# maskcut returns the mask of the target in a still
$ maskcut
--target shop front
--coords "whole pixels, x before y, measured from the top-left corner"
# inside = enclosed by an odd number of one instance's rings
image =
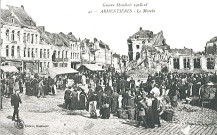
[[[38,73],[39,67],[39,65],[38,67],[39,62],[35,60],[34,61],[32,60],[24,60],[23,63],[23,67],[24,71],[34,73]]]

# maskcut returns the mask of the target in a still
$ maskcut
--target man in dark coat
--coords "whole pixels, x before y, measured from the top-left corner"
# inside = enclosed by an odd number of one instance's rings
[[[102,86],[98,83],[95,89],[96,94],[97,93],[102,90],[103,90]]]
[[[9,90],[8,97],[10,97],[13,93],[14,85],[14,81],[12,77],[9,79],[9,84],[8,82],[9,86]]]
[[[23,103],[22,102],[18,93],[20,91],[14,91],[16,92],[12,95],[11,100],[11,105],[14,106],[14,110],[12,120],[13,122],[15,119],[15,114],[17,116],[17,120],[19,120],[19,112],[18,107],[19,109],[19,103]]]
[[[71,101],[72,105],[71,109],[73,110],[77,110],[78,108],[78,95],[77,88],[76,87],[72,88],[74,89],[71,94]]]
[[[79,108],[82,110],[86,109],[87,101],[88,98],[86,92],[85,94],[84,89],[82,89],[82,91],[79,96],[80,104],[79,103]]]
[[[71,109],[71,89],[70,91],[71,87],[67,87],[69,88],[65,91],[64,97],[65,103],[65,109]]]

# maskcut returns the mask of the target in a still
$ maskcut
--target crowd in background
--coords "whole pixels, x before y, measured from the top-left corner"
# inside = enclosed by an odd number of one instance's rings
[[[52,94],[56,94],[56,86],[54,80],[50,76],[46,77],[41,77],[37,74],[33,74],[27,75],[24,73],[14,73],[16,74],[11,74],[6,77],[8,78],[1,79],[1,89],[2,95],[3,97],[10,98],[14,91],[19,90],[20,93],[23,93],[29,96],[45,97],[45,95]]]
[[[79,90],[80,88],[76,85],[66,88],[65,95],[65,108],[73,110],[82,109],[87,109],[90,113],[91,117],[92,116],[100,117],[105,119],[110,117],[110,113],[117,115],[120,109],[127,110],[130,115],[127,116],[131,119],[136,119],[138,122],[138,127],[142,121],[144,127],[149,128],[154,128],[156,125],[161,126],[159,118],[164,109],[166,104],[170,103],[171,107],[176,107],[178,105],[177,100],[185,100],[190,97],[200,95],[200,87],[211,82],[215,83],[216,79],[216,75],[214,74],[202,73],[204,74],[182,73],[157,73],[153,75],[149,75],[147,81],[145,82],[138,80],[134,80],[133,78],[129,78],[126,74],[121,75],[117,72],[113,73],[106,71],[108,72],[84,72],[80,74],[80,81],[83,86],[88,85],[88,90],[86,93],[83,89]]]
[[[191,73],[157,73],[153,75],[148,75],[147,81],[145,82],[131,78],[124,73],[112,72],[107,70],[107,71],[96,72],[86,71],[82,71],[78,74],[73,76],[73,84],[69,86],[68,77],[59,77],[55,79],[48,77],[42,77],[37,74],[28,75],[21,73],[13,74],[4,79],[1,80],[1,87],[2,97],[4,96],[10,98],[13,92],[19,90],[22,94],[24,91],[26,95],[31,96],[44,97],[49,94],[55,95],[57,88],[65,90],[64,98],[65,102],[64,107],[71,110],[85,109],[89,111],[91,117],[100,117],[104,119],[108,119],[111,113],[115,115],[119,115],[126,110],[128,111],[128,118],[138,120],[138,126],[142,125],[147,128],[154,128],[156,125],[161,126],[159,118],[165,107],[165,104],[169,103],[172,107],[176,107],[178,105],[177,100],[185,100],[193,96],[200,96],[200,89],[203,84],[216,83],[216,74],[200,73],[201,74]],[[83,86],[88,86],[88,92],[81,88]]]

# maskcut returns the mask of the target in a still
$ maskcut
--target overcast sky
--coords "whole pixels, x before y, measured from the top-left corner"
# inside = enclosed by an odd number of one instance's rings
[[[95,37],[100,40],[109,45],[111,49],[118,53],[127,54],[127,38],[139,30],[139,26],[146,30],[150,30],[156,33],[162,30],[166,39],[167,44],[171,46],[171,48],[181,48],[186,47],[191,48],[195,51],[203,51],[207,41],[217,35],[217,20],[216,16],[217,10],[216,6],[217,2],[216,0],[211,0],[207,1],[203,0],[134,0],[1,0],[1,8],[6,8],[6,5],[20,6],[23,5],[26,11],[36,22],[38,26],[44,26],[47,31],[54,33],[64,32],[65,33],[72,32],[76,37],[81,39],[88,38],[92,40]],[[103,3],[109,4],[124,3],[130,3],[134,4],[139,3],[148,3],[148,6],[138,9],[155,9],[155,13],[139,13],[111,14],[99,13],[103,8]],[[90,13],[87,12],[91,10],[98,12]],[[136,8],[130,7],[134,11],[138,10]]]

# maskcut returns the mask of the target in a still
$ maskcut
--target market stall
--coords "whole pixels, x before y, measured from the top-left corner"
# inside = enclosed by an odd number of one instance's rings
[[[74,83],[74,78],[78,72],[77,70],[71,68],[63,67],[54,67],[52,68],[48,68],[44,70],[44,71],[40,73],[40,76],[48,77],[49,75],[53,80],[54,78],[54,82],[56,82],[57,86],[57,88],[61,88],[65,89],[66,85],[67,82],[67,86],[72,86]]]
[[[83,64],[76,70],[81,71],[88,71],[95,72],[100,71],[104,71],[104,69],[102,69],[102,67],[95,64]]]
[[[52,77],[50,78],[55,78],[56,76],[61,75],[74,74],[79,72],[74,69],[65,67],[52,67],[54,68],[49,68],[45,69],[41,74],[40,72],[40,75],[44,75],[47,76],[45,75]]]
[[[11,74],[19,72],[19,70],[14,66],[0,66],[1,72],[1,78],[6,78],[6,76]]]

